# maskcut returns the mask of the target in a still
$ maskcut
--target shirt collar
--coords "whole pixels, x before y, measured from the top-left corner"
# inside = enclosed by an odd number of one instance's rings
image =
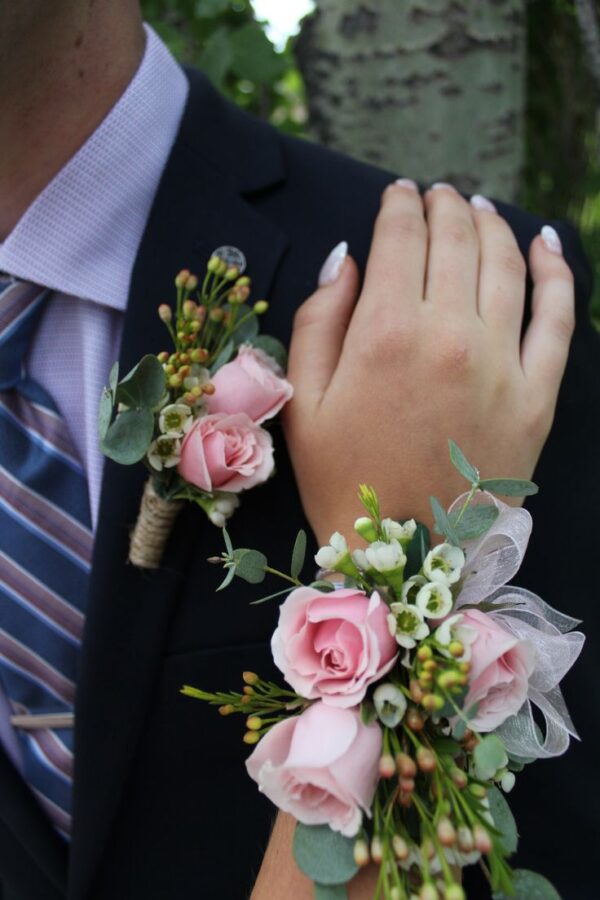
[[[32,203],[0,248],[0,270],[66,294],[121,310],[126,309],[132,268],[162,172],[176,136],[187,98],[189,84],[183,71],[151,28],[145,24],[146,46],[140,66],[126,90],[92,135]]]

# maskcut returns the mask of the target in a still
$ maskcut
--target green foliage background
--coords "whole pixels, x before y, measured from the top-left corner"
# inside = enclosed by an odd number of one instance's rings
[[[526,163],[523,175],[521,205],[550,218],[568,218],[579,227],[597,279],[591,312],[600,324],[600,92],[586,64],[573,0],[528,0],[528,66],[526,144]],[[141,0],[144,15],[183,63],[201,67],[224,94],[246,109],[293,133],[302,134],[306,118],[302,80],[294,62],[292,41],[279,53],[266,36],[263,23],[256,20],[250,0]]]

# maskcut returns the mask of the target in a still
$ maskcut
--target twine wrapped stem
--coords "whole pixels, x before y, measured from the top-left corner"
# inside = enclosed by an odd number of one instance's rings
[[[149,569],[157,569],[160,565],[163,552],[177,516],[184,504],[183,500],[168,501],[162,498],[156,493],[151,478],[146,483],[137,520],[131,535],[129,561],[140,568]]]

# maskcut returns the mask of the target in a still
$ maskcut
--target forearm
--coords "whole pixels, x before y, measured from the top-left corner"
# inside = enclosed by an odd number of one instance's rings
[[[301,872],[293,859],[292,844],[295,826],[294,817],[279,812],[255,886],[251,895],[251,900],[314,900],[314,889],[312,881]],[[349,885],[349,900],[372,900],[374,895],[378,869],[373,865],[359,872]]]

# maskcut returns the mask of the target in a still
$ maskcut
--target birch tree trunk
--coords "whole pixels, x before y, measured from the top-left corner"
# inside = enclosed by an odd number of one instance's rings
[[[305,19],[295,50],[306,85],[311,135],[321,143],[377,165],[428,183],[437,180],[450,181],[463,190],[513,200],[518,192],[523,159],[525,54],[525,0],[317,0],[315,13]]]

